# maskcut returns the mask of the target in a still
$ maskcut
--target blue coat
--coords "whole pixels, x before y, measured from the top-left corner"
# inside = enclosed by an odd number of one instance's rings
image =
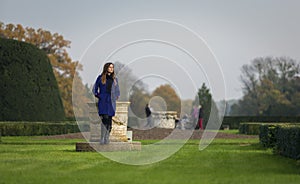
[[[116,101],[119,96],[120,96],[120,92],[118,83],[118,79],[116,78],[113,83],[112,86],[111,90],[111,94],[106,91],[106,84],[102,84],[101,80],[101,76],[100,74],[97,78],[96,82],[93,89],[93,93],[97,98],[98,96],[98,114],[101,115],[106,115],[113,116],[115,115],[116,105]]]

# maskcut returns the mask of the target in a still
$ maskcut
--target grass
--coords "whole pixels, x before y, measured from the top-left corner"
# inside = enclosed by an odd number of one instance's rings
[[[167,159],[160,162],[149,165],[139,166],[126,165],[115,162],[108,159],[96,152],[75,152],[75,143],[83,140],[46,140],[35,137],[2,137],[2,143],[0,143],[0,184],[15,183],[97,183],[105,184],[106,183],[132,184],[149,183],[202,183],[206,184],[220,183],[224,184],[229,183],[245,183],[249,184],[254,183],[288,183],[300,183],[300,165],[297,161],[273,154],[271,150],[261,148],[258,143],[258,139],[216,139],[204,150],[200,152],[198,148],[199,140],[190,140],[178,152]],[[151,144],[155,140],[144,140],[142,144]],[[230,133],[237,133],[232,131]]]

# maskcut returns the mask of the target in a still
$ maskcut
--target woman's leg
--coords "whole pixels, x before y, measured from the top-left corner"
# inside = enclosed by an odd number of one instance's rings
[[[107,130],[106,126],[107,122],[107,120],[106,115],[102,115],[100,116],[102,121],[101,122],[101,133],[100,137],[101,135],[100,140],[100,144],[105,144],[105,137]]]
[[[105,144],[109,144],[110,142],[109,138],[112,127],[112,116],[108,116],[107,123],[107,130],[105,138]]]
[[[112,126],[112,116],[108,116],[108,131],[111,132]]]
[[[104,129],[105,131],[103,136],[104,140],[104,144],[109,144],[110,141],[109,140],[110,133],[112,128],[112,116],[104,115],[102,115],[102,121],[104,125]],[[101,137],[102,139],[102,136]]]

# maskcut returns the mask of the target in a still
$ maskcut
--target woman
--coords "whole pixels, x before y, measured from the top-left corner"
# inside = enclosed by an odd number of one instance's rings
[[[95,84],[93,89],[93,93],[98,99],[98,113],[102,121],[101,126],[101,133],[100,144],[109,144],[109,137],[112,127],[112,118],[115,114],[116,104],[116,100],[119,98],[120,94],[118,82],[114,72],[114,67],[113,63],[109,62],[104,65],[102,73],[98,76]]]

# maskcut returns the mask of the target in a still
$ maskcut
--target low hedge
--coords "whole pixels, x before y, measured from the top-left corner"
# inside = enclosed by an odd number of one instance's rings
[[[222,125],[229,125],[230,129],[239,129],[239,127],[240,123],[245,122],[250,122],[254,123],[258,122],[277,123],[289,122],[287,123],[296,122],[300,122],[300,116],[296,117],[292,116],[224,116],[223,120]]]
[[[265,122],[241,122],[239,126],[239,133],[242,134],[255,135],[259,135],[261,131],[260,128],[261,125],[270,126],[281,126],[286,125],[299,124],[300,126],[300,123],[280,122],[271,122],[273,123]],[[262,130],[265,131],[267,130]]]
[[[261,143],[263,147],[269,148],[273,148],[274,147],[276,142],[276,138],[275,136],[277,132],[279,127],[282,124],[276,124],[264,123],[266,124],[261,124],[259,128],[260,130],[259,137],[260,143]]]
[[[276,150],[273,150],[281,155],[289,157],[295,159],[300,159],[300,126],[295,125],[291,125],[289,126],[285,126],[279,127],[276,133],[276,141],[274,149]]]
[[[289,127],[300,126],[300,124],[298,123],[264,123],[260,125],[259,130],[259,136],[260,142],[264,147],[268,148],[272,148],[275,146],[276,146],[278,130],[281,128],[285,127]]]
[[[76,122],[62,122],[58,123],[48,122],[0,122],[0,135],[5,136],[31,136],[52,135],[57,135],[61,134],[74,133],[82,131],[88,131],[89,129],[89,124],[85,123],[80,123],[80,127]]]
[[[300,159],[300,125],[298,124],[286,123],[284,124],[262,124],[260,127],[260,132],[259,136],[260,142],[264,147],[273,149],[275,153],[295,159]]]
[[[252,123],[246,122],[244,123],[240,123],[239,128],[239,133],[242,134],[255,135],[259,135],[260,129],[259,131],[260,127],[260,125],[263,123]]]

